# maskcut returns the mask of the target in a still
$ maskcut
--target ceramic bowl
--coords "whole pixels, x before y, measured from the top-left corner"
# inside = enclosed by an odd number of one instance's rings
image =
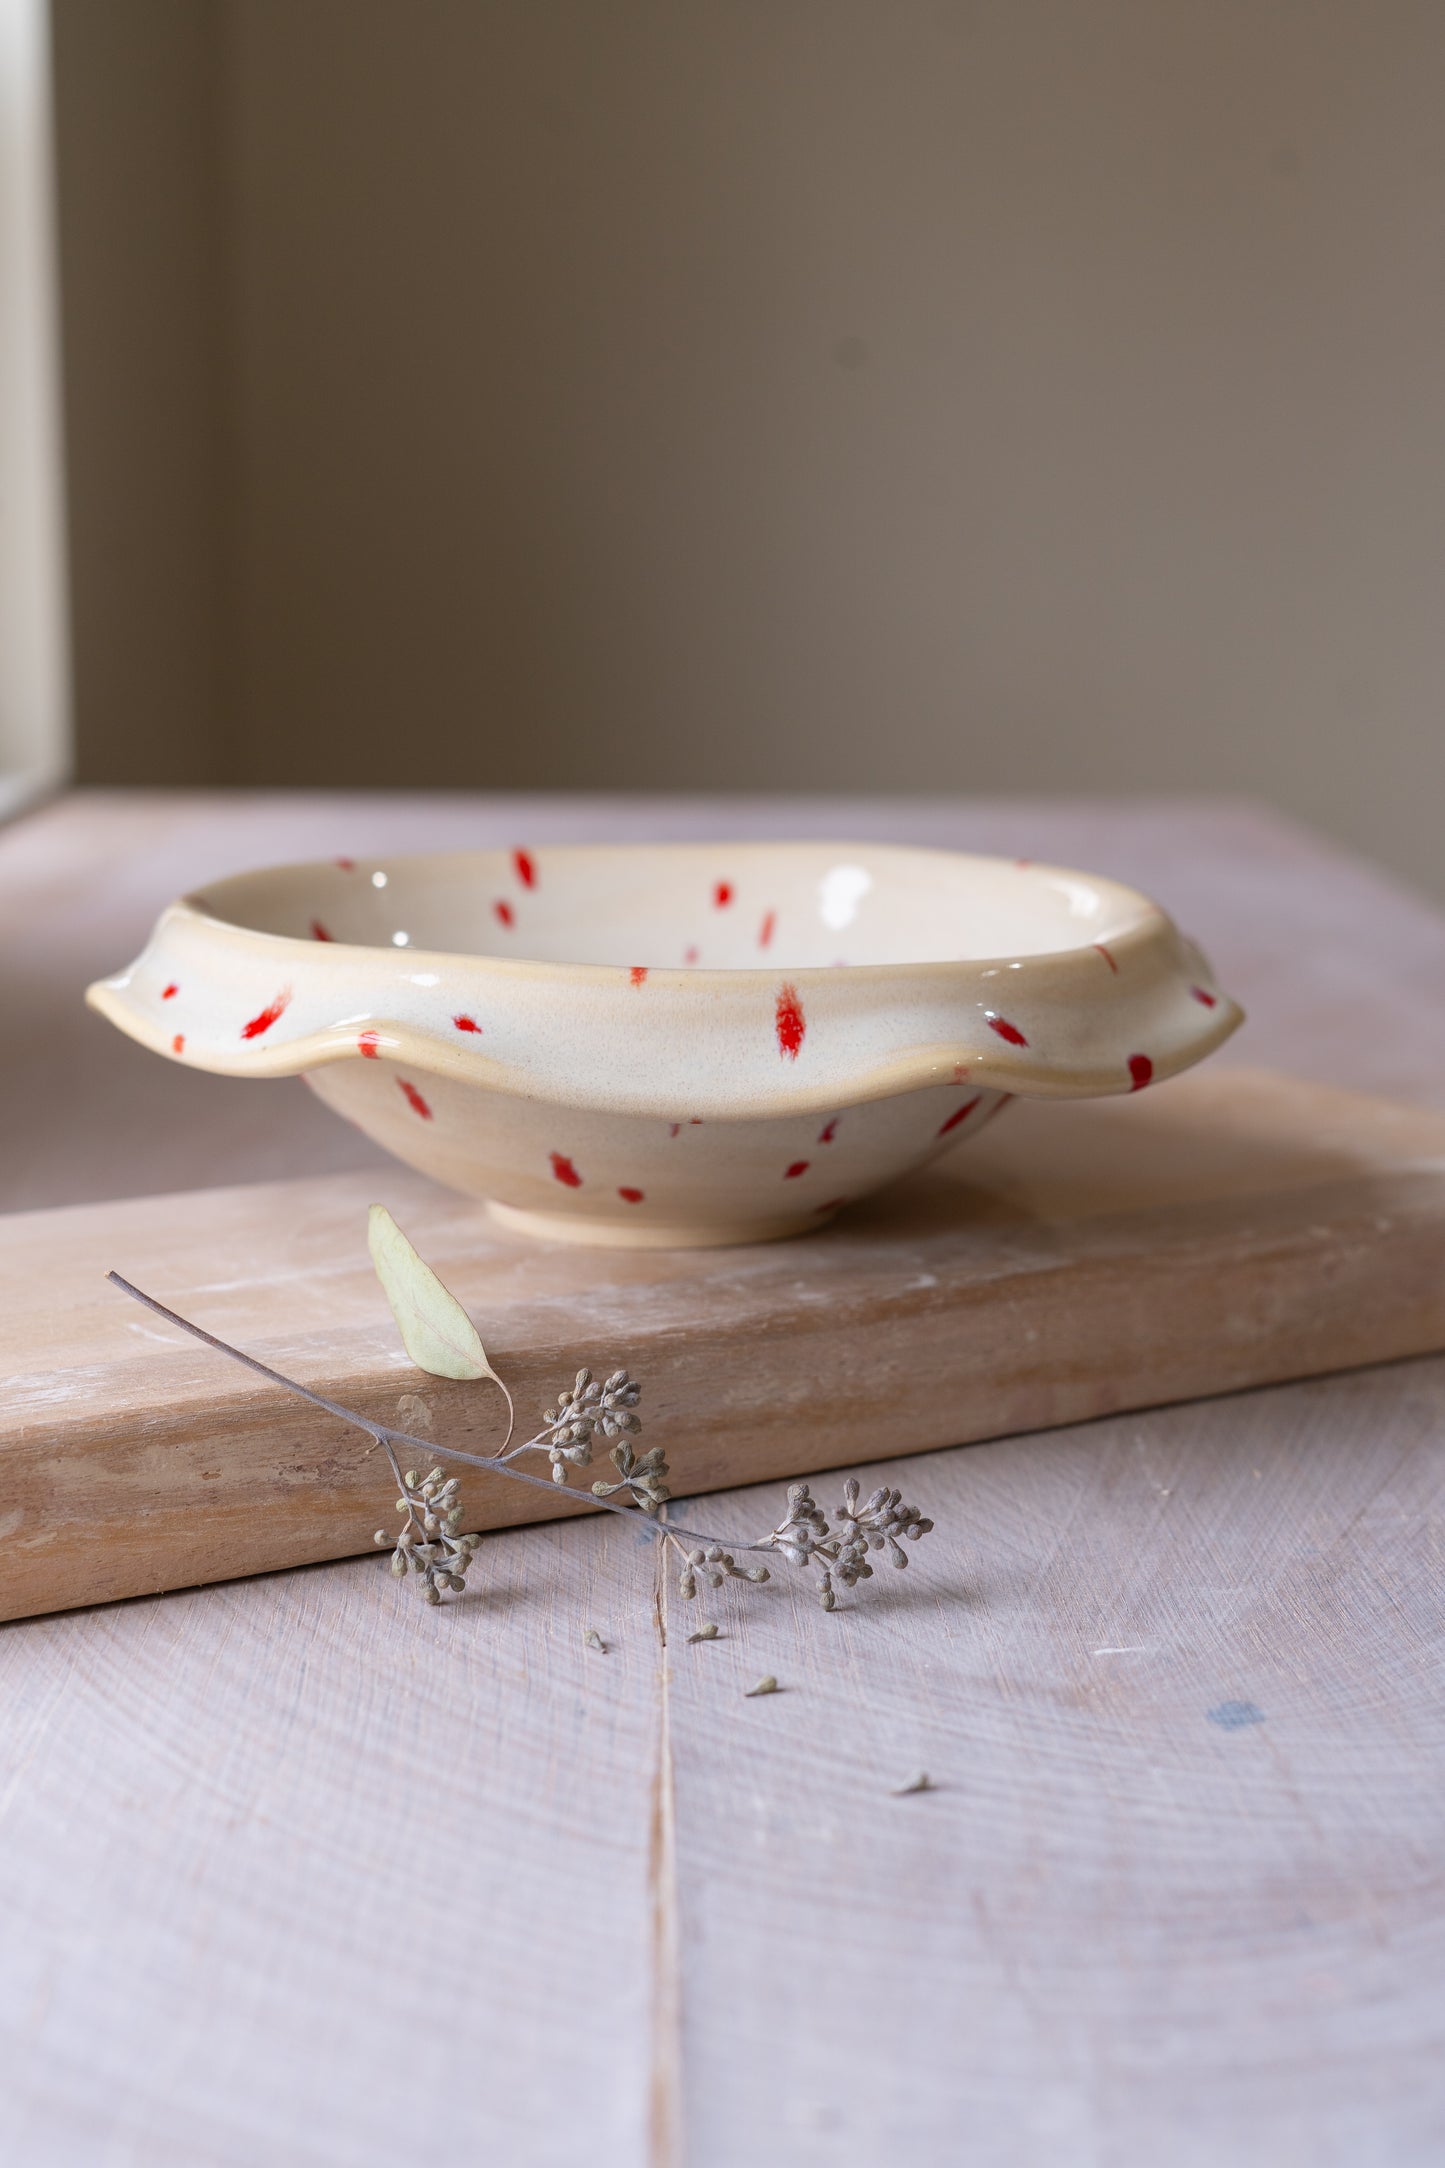
[[[147,1047],[197,1068],[263,1079],[300,1073],[323,1100],[410,1166],[481,1199],[509,1226],[548,1238],[622,1245],[690,1246],[754,1241],[819,1229],[844,1205],[980,1132],[1012,1096],[1077,1097],[1137,1091],[1198,1062],[1242,1021],[1201,955],[1150,900],[1111,880],[1031,863],[884,845],[804,843],[515,849],[292,865],[230,877],[168,907],[133,967],[88,989],[90,1004]]]

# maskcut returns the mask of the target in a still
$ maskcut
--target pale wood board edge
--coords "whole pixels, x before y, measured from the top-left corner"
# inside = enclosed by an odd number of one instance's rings
[[[1029,1340],[1017,1340],[1018,1287],[1007,1279],[973,1288],[961,1302],[887,1306],[871,1338],[848,1311],[804,1316],[760,1339],[755,1331],[661,1338],[647,1353],[650,1406],[661,1411],[680,1497],[1016,1434],[1445,1349],[1445,1231],[1435,1182],[1404,1184],[1383,1233],[1369,1209],[1242,1247],[1236,1230],[1168,1249],[1152,1260],[1142,1308],[1136,1267],[1095,1256],[1029,1276]],[[48,1438],[34,1425],[0,1445],[9,1538],[0,1548],[0,1619],[16,1618],[359,1554],[393,1521],[392,1483],[366,1437],[263,1385],[220,1403],[220,1424],[199,1422],[194,1406],[159,1411],[120,1432],[97,1414]],[[506,1489],[477,1472],[464,1485],[469,1524],[488,1530],[591,1509],[583,1501],[538,1512],[539,1492]],[[328,1380],[332,1396],[381,1414],[375,1373]],[[524,1363],[516,1385],[524,1397],[556,1386]],[[827,1421],[818,1422],[819,1378],[827,1379]],[[431,1382],[400,1375],[395,1390]]]

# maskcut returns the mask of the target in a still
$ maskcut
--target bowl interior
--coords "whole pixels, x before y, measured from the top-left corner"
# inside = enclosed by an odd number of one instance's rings
[[[1053,953],[1120,936],[1148,910],[1138,894],[1105,879],[1025,862],[873,845],[591,846],[433,854],[367,862],[347,859],[263,870],[214,883],[193,902],[219,919],[265,933],[391,949],[408,948],[546,962],[657,968],[755,969],[762,965],[795,969],[981,959]]]

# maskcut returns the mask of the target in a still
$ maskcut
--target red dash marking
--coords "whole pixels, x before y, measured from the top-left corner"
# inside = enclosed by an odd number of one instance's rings
[[[464,1014],[458,1014],[453,1017],[454,1027],[463,1032],[481,1034],[483,1028],[471,1016]]]
[[[1118,964],[1105,944],[1097,942],[1092,945],[1097,952],[1101,954],[1110,967],[1112,973],[1118,974]]]
[[[367,1030],[358,1036],[357,1044],[360,1052],[365,1058],[380,1059],[380,1050],[379,1033],[374,1030]]]
[[[179,991],[179,985],[175,982],[169,982],[163,990],[161,996],[162,1000],[169,1000],[175,997]]]
[[[689,1117],[689,1126],[703,1126],[703,1118],[699,1117]]]
[[[985,1011],[986,1019],[992,1029],[1009,1044],[1020,1046],[1027,1046],[1029,1042],[1021,1031],[1007,1020],[993,1012]]]
[[[776,925],[776,911],[769,910],[765,915],[760,928],[758,940],[760,948],[766,949],[770,945]]]
[[[980,1097],[975,1097],[958,1108],[944,1121],[936,1134],[940,1139],[959,1126],[980,1102]]]
[[[172,1052],[178,1055],[183,1052],[185,1044],[185,1035],[177,1032],[172,1039]]]
[[[1015,859],[1014,863],[1017,868],[1026,868],[1034,864],[1031,858],[1024,857]]]
[[[844,1207],[851,1201],[846,1197],[837,1197],[813,1208],[817,1214],[829,1213]]]
[[[310,926],[311,935],[314,940],[325,942],[331,942],[333,938],[329,932],[319,920],[313,919]]]
[[[1217,1005],[1217,997],[1203,988],[1193,985],[1190,990],[1193,997],[1204,1006],[1211,1008]]]
[[[399,1087],[414,1110],[421,1118],[428,1120],[433,1118],[432,1111],[428,1103],[418,1088],[407,1079],[398,1079]]]
[[[988,1109],[975,1129],[975,1135],[992,1121],[1013,1098],[1013,1094],[1005,1093],[1000,1095],[992,1107]]]
[[[553,1151],[550,1155],[552,1169],[555,1179],[566,1186],[573,1188],[582,1187],[582,1178],[568,1156]]]
[[[343,856],[335,858],[334,863],[339,869],[349,872],[355,870],[355,860],[349,857]]]
[[[840,1117],[833,1117],[819,1134],[817,1142],[823,1144],[831,1143],[834,1139]]]
[[[795,987],[786,983],[779,989],[775,1011],[775,1028],[781,1055],[796,1061],[806,1033],[806,1022],[801,1002]]]
[[[734,889],[728,881],[720,881],[715,884],[713,895],[713,903],[716,908],[725,908],[732,903],[734,896]]]
[[[970,1077],[970,1065],[964,1062],[954,1064],[954,1071],[952,1081],[955,1085],[966,1084]]]
[[[632,1204],[639,1204],[644,1201],[644,1192],[637,1188],[624,1186],[618,1188],[618,1194],[620,1198]]]
[[[699,959],[699,951],[697,947],[689,946],[684,953],[684,962],[688,965],[696,965]]]
[[[525,888],[530,889],[536,887],[537,875],[535,863],[529,853],[521,849],[516,849],[512,855],[517,877]]]
[[[681,1123],[677,1122],[673,1122],[670,1126],[670,1135],[674,1140],[680,1133]]]
[[[1151,1082],[1153,1075],[1153,1062],[1147,1055],[1137,1053],[1128,1057],[1128,1068],[1132,1081],[1131,1089],[1136,1091],[1144,1088]]]
[[[291,999],[291,991],[287,989],[277,995],[272,1002],[244,1025],[241,1032],[242,1039],[250,1040],[260,1036],[272,1027],[284,1012]]]
[[[514,922],[514,915],[512,907],[506,900],[500,899],[494,903],[494,915],[503,926],[510,928]]]
[[[646,981],[648,974],[648,967],[634,965],[629,970],[630,983],[633,988],[640,988]]]
[[[810,1162],[801,1159],[789,1165],[784,1174],[784,1179],[794,1179],[800,1177],[808,1171]]]

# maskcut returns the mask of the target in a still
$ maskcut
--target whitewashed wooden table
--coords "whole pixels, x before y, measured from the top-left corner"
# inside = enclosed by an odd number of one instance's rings
[[[375,1561],[331,1566],[0,1628],[0,2041],[7,2157],[40,2168],[343,2168],[413,2158],[652,2168],[863,2159],[990,2168],[1424,2168],[1445,2158],[1445,1718],[1441,1682],[1445,1360],[1435,1359],[907,1460],[890,1470],[940,1523],[912,1570],[830,1620],[783,1580],[730,1607],[726,1639],[695,1647],[646,1541],[624,1525],[559,1525],[491,1540],[477,1597],[438,1614],[401,1599]],[[79,1008],[84,981],[130,957],[163,900],[220,869],[289,856],[591,835],[862,833],[1075,861],[1162,894],[1253,1013],[1228,1058],[1445,1105],[1445,919],[1341,855],[1247,807],[113,796],[73,797],[0,833],[0,1205],[7,1209],[368,1164],[372,1149],[293,1087],[234,1084],[157,1064]],[[719,1529],[752,1529],[773,1491],[710,1502]],[[771,1670],[787,1691],[752,1701],[740,1689]],[[581,1648],[583,1624],[607,1635],[606,1657]],[[936,1789],[890,1795],[920,1766]]]

